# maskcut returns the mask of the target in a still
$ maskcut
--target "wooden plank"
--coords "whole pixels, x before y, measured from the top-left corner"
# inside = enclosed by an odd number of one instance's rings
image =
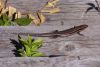
[[[100,27],[100,26],[96,26],[96,28],[93,26],[89,26],[87,29],[82,32],[85,36],[73,35],[69,37],[68,37],[53,39],[46,37],[48,38],[43,38],[44,40],[44,46],[42,50],[42,48],[40,49],[44,52],[46,52],[46,54],[66,54],[66,49],[64,53],[64,49],[63,51],[61,47],[60,49],[60,46],[63,47],[66,45],[68,45],[72,44],[74,46],[72,47],[78,48],[73,44],[78,44],[81,48],[81,46],[85,46],[83,47],[86,48],[88,47],[86,46],[91,47],[91,43],[92,45],[92,46],[96,44],[99,45],[100,40],[99,42],[99,40],[100,38],[98,37],[100,32],[99,33],[98,31]],[[6,53],[12,55],[10,57],[15,55],[9,53],[13,52],[12,51],[14,49],[14,47],[10,40],[11,39],[17,40],[17,35],[12,34],[10,34],[15,32],[16,33],[24,32],[22,33],[27,33],[31,32],[29,33],[35,32],[39,33],[48,32],[54,30],[58,30],[56,29],[61,30],[67,29],[72,27],[68,26],[70,27],[63,26],[59,26],[59,29],[58,26],[45,26],[35,27],[30,26],[26,27],[0,27],[0,33],[1,31],[0,35],[1,39],[0,38],[1,43],[0,45],[3,47],[0,47],[4,49],[7,48],[9,49],[6,51],[7,50],[4,50],[5,53],[4,54],[2,54],[2,50],[1,48],[1,52],[0,57],[4,57],[1,55],[5,55]],[[59,51],[54,51],[57,49]],[[6,52],[10,50],[11,52]],[[98,33],[94,33],[94,32],[98,32]],[[90,46],[88,45],[86,44],[90,44]],[[98,48],[96,47],[94,46],[94,48]],[[73,49],[74,51],[73,52],[75,52],[75,50]],[[87,49],[91,50],[89,48]],[[70,51],[67,52],[70,53]],[[74,55],[72,53],[70,54]],[[24,35],[23,37],[25,37]],[[79,49],[81,49],[80,47]],[[76,42],[78,43],[75,43]],[[56,46],[57,45],[59,46]],[[8,56],[10,55],[7,55]]]
[[[95,1],[91,0],[87,0],[83,1],[79,0],[70,0],[72,1],[66,0],[62,0],[58,2],[57,6],[60,7],[61,11],[59,13],[53,14],[45,14],[47,19],[45,20],[47,20],[46,23],[42,24],[45,25],[59,25],[57,26],[61,25],[62,20],[64,23],[64,25],[69,25],[67,26],[71,25],[75,25],[85,23],[90,24],[91,21],[91,24],[94,24],[94,22],[97,24],[99,24],[99,15],[97,11],[93,9],[93,10],[90,11],[86,14],[84,14],[87,9],[88,8],[91,6],[85,4],[88,3],[92,3],[96,4]],[[7,2],[9,3],[7,4],[15,7],[20,11],[23,13],[33,12],[40,9],[45,5],[48,0],[41,0],[43,1],[37,0],[28,0],[30,1],[24,0],[25,1],[21,0],[16,1],[14,0],[10,0]]]
[[[33,32],[38,33],[49,32],[55,30],[61,30],[68,29],[74,26],[77,26],[83,24],[87,24],[88,26],[88,28],[81,32],[84,36],[77,35],[77,34],[67,37],[60,38],[54,39],[49,38],[47,37],[43,37],[44,41],[43,46],[40,50],[41,51],[48,55],[59,55],[57,54],[68,55],[65,57],[52,58],[47,58],[47,61],[45,58],[41,58],[46,62],[48,61],[51,63],[53,59],[54,61],[52,66],[51,64],[51,67],[53,66],[58,67],[61,64],[61,62],[64,63],[65,66],[70,67],[75,67],[71,65],[77,65],[77,66],[81,64],[86,65],[93,65],[90,63],[94,63],[94,67],[96,67],[95,64],[100,61],[98,57],[100,56],[100,19],[99,21],[100,16],[96,10],[92,10],[86,14],[84,14],[84,13],[89,6],[85,4],[88,3],[95,3],[94,1],[90,0],[61,0],[58,4],[58,6],[61,8],[61,12],[54,14],[45,14],[47,18],[47,19],[46,23],[42,24],[41,26],[37,26],[31,25],[25,27],[23,26],[13,26],[5,27],[1,26],[0,29],[0,62],[1,64],[4,62],[10,61],[10,59],[14,60],[16,60],[18,59],[19,61],[14,61],[15,64],[20,61],[22,62],[25,62],[20,60],[24,60],[20,58],[11,58],[12,57],[15,57],[12,50],[15,49],[14,44],[12,44],[10,39],[13,39],[17,41],[17,35],[13,34],[10,34],[14,32],[17,33],[23,32],[24,33],[31,33]],[[9,0],[8,4],[13,6],[17,8],[19,10],[26,13],[29,11],[33,11],[33,12],[39,9],[45,4],[47,0],[41,0],[43,1],[37,0],[15,0],[17,1],[13,0]],[[36,64],[38,66],[36,67],[41,67],[41,63],[40,65]],[[21,36],[24,38],[26,38],[26,36]],[[27,59],[28,58],[24,58],[26,62]],[[60,60],[58,64],[57,61],[56,60]],[[47,66],[49,66],[49,65],[50,64],[46,63]],[[88,61],[88,63],[85,63],[85,61]],[[38,38],[36,37],[32,36],[34,37],[32,38]],[[11,59],[7,58],[5,57],[9,57]],[[6,63],[2,65],[5,66]],[[22,65],[19,63],[17,63],[21,65],[18,66],[21,66]],[[63,22],[63,26],[62,24],[61,22]],[[96,65],[100,66],[99,64]],[[38,8],[38,9],[35,8],[39,7]],[[76,63],[79,62],[79,64]],[[57,63],[58,66],[56,66]],[[91,58],[93,57],[94,59]],[[14,64],[9,64],[12,65]],[[37,60],[39,60],[38,58]],[[26,63],[28,63],[27,61]]]

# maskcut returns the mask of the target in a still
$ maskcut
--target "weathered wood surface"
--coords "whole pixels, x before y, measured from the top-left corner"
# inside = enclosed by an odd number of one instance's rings
[[[58,2],[57,6],[60,7],[61,11],[59,13],[53,14],[45,14],[47,18],[47,21],[42,25],[46,25],[50,26],[55,25],[53,26],[57,25],[58,25],[58,26],[62,24],[61,22],[63,22],[64,25],[71,26],[81,24],[97,25],[99,24],[99,20],[100,16],[96,10],[95,9],[91,10],[86,14],[83,13],[87,10],[87,8],[91,7],[90,6],[85,4],[88,3],[94,3],[96,5],[95,1],[91,0],[83,0],[85,1],[79,0],[60,0],[60,2]],[[23,13],[34,12],[41,9],[46,3],[48,0],[41,0],[43,1],[37,0],[16,0],[18,1],[12,0],[8,0],[8,5],[14,6],[16,8]]]
[[[39,27],[34,26],[18,27],[20,26],[12,27],[0,27],[0,58],[1,56],[0,63],[1,67],[10,67],[14,65],[12,64],[12,60],[9,64],[8,60],[9,62],[11,59],[17,61],[13,61],[13,62],[15,65],[14,66],[18,67],[25,67],[25,66],[28,67],[33,67],[34,61],[32,64],[28,63],[33,60],[35,60],[41,63],[37,63],[34,67],[48,67],[46,66],[55,67],[98,67],[100,66],[99,62],[100,63],[100,42],[100,15],[94,10],[92,10],[86,14],[84,14],[84,13],[89,6],[85,4],[88,3],[96,3],[92,0],[61,0],[58,4],[58,5],[61,9],[61,12],[54,14],[46,14],[47,19],[46,23],[43,24]],[[34,32],[38,33],[47,32],[54,30],[59,30],[68,29],[74,26],[74,25],[77,26],[82,24],[86,24],[90,26],[89,27],[80,33],[84,34],[84,36],[80,36],[76,34],[68,37],[54,39],[48,38],[43,38],[44,40],[44,45],[40,50],[47,54],[48,55],[54,54],[57,55],[59,54],[68,55],[64,57],[52,58],[42,58],[45,62],[42,63],[40,58],[35,59],[29,58],[22,61],[23,58],[15,58],[14,55],[12,51],[15,48],[11,42],[10,39],[14,39],[17,40],[17,35],[11,34],[13,32],[19,33],[20,32]],[[47,0],[41,0],[43,1],[37,0],[19,0],[17,1],[9,0],[8,4],[15,6],[18,9],[23,12],[25,12],[32,11],[40,9],[43,4],[45,4]],[[22,62],[23,65],[20,64],[22,63],[19,63],[19,61]],[[63,22],[64,25],[63,26],[61,22]],[[15,64],[18,64],[20,65],[18,66]],[[29,62],[25,61],[28,60],[29,60]],[[25,63],[24,62],[26,63],[28,64],[23,64]],[[13,57],[14,57],[14,58],[10,58]],[[23,37],[25,37],[24,35]],[[38,9],[37,8],[38,6]],[[32,9],[33,8],[35,9]]]
[[[0,44],[1,42],[0,47],[0,56],[1,58],[5,58],[6,59],[1,59],[0,62],[2,66],[3,67],[7,65],[9,66],[9,67],[14,65],[14,64],[18,67],[18,65],[15,64],[17,63],[18,63],[20,67],[22,67],[20,66],[26,65],[27,67],[27,64],[31,66],[32,67],[34,63],[36,64],[34,67],[38,67],[51,66],[55,65],[55,67],[60,67],[63,65],[64,67],[69,66],[67,67],[72,67],[72,63],[74,65],[81,65],[81,64],[85,65],[85,64],[88,66],[87,64],[91,64],[92,66],[92,63],[97,64],[95,63],[100,61],[99,60],[95,61],[94,59],[91,61],[92,58],[98,58],[100,55],[100,37],[99,39],[100,33],[99,35],[100,31],[99,30],[100,26],[99,25],[95,26],[90,26],[85,30],[80,33],[84,34],[84,36],[80,36],[76,34],[68,37],[54,39],[48,38],[42,38],[45,40],[43,46],[40,50],[41,51],[48,55],[68,55],[64,57],[63,56],[56,58],[57,57],[53,58],[52,59],[47,57],[47,60],[46,57],[42,58],[45,62],[41,63],[41,59],[37,58],[38,59],[30,58],[26,59],[26,58],[20,59],[22,58],[11,58],[14,57],[12,50],[15,49],[15,48],[12,43],[9,42],[11,42],[10,39],[18,40],[17,39],[17,35],[13,34],[10,33],[15,32],[17,33],[22,32],[33,32],[31,31],[38,32],[46,32],[57,29],[61,30],[63,29],[67,29],[71,27],[61,26],[60,25],[58,29],[58,26],[47,26],[43,27],[45,26],[36,27],[32,26],[34,27],[27,26],[29,27],[0,27],[0,38],[1,36],[0,41],[1,39]],[[12,60],[11,62],[7,62],[11,60],[10,59],[15,60],[13,59],[17,60],[13,62],[13,63],[12,65]],[[34,62],[32,64],[29,63],[33,61],[38,61],[36,63]],[[22,62],[23,64],[24,65],[20,65],[22,64],[18,62]],[[86,63],[85,62],[86,60],[88,62]],[[50,64],[46,63],[49,62],[50,62]],[[60,66],[59,65],[62,63],[62,65]],[[100,64],[98,63],[97,63],[98,65]],[[46,27],[47,29],[44,28]],[[94,33],[97,32],[99,33]],[[89,61],[88,59],[89,57]],[[24,59],[25,59],[24,61],[23,59]],[[23,61],[21,61],[22,59]],[[24,39],[24,36],[23,37]],[[29,61],[26,61],[27,60]],[[24,63],[25,61],[25,64]],[[56,63],[57,62],[59,63]],[[77,64],[78,63],[80,64]]]

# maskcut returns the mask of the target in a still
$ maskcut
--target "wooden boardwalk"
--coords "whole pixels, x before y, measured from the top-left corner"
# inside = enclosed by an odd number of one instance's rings
[[[13,32],[19,33],[20,32],[24,32],[22,33],[29,32],[27,33],[36,32],[36,33],[49,32],[55,30],[61,30],[68,29],[74,26],[77,26],[83,24],[87,24],[88,26],[88,28],[81,32],[84,36],[77,35],[77,34],[67,37],[54,39],[48,38],[43,38],[44,40],[44,45],[40,50],[44,52],[48,55],[55,54],[63,54],[67,55],[66,58],[66,62],[70,63],[67,66],[68,67],[75,67],[70,65],[73,64],[75,64],[74,61],[77,62],[81,63],[81,61],[82,59],[83,64],[87,64],[88,65],[89,62],[88,63],[85,63],[85,61],[88,61],[91,59],[87,60],[86,59],[93,57],[91,58],[97,59],[100,55],[100,16],[97,11],[93,9],[86,14],[85,15],[85,11],[91,6],[85,4],[88,3],[92,3],[96,4],[95,1],[91,0],[60,0],[60,2],[56,5],[60,7],[61,11],[59,13],[53,14],[45,14],[47,18],[47,21],[45,23],[38,27],[33,25],[34,26],[18,27],[20,26],[13,27],[15,26],[5,27],[0,27],[0,56],[1,58],[14,57],[12,50],[15,49],[14,45],[12,44],[10,39],[11,39],[17,40],[17,35],[11,34]],[[19,0],[17,1],[9,0],[8,5],[11,5],[16,7],[19,11],[24,12],[33,11],[33,12],[41,8],[47,1],[48,0]],[[75,60],[79,57],[80,57],[81,60],[80,61]],[[86,67],[91,67],[91,66],[93,62],[90,62],[91,63],[90,66],[88,66]],[[54,66],[56,67],[60,67],[62,66]],[[77,67],[82,67],[80,66],[74,66]],[[94,65],[96,64],[94,61]],[[99,64],[96,65],[100,66]],[[64,56],[63,60],[65,58]],[[60,65],[60,63],[58,64],[59,65]],[[96,67],[98,66],[93,66]],[[62,23],[63,21],[63,25]],[[25,37],[24,35],[23,37]],[[57,59],[59,59],[58,57]],[[97,62],[99,62],[100,60]],[[51,60],[50,62],[52,62]],[[49,65],[48,63],[47,65]],[[100,1],[99,2],[100,4]],[[66,67],[66,64],[65,66]]]

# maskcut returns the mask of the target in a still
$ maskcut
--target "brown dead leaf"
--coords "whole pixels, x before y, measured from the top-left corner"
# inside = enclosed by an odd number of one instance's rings
[[[12,7],[13,6],[9,6],[3,11],[6,12],[8,11],[9,13],[8,12],[8,17],[12,17],[13,14],[17,11],[16,8]]]
[[[33,19],[33,20],[36,19],[35,16],[31,15],[33,14],[28,14],[28,18]]]
[[[21,12],[16,12],[15,19],[20,18],[21,18]]]
[[[45,17],[42,13],[38,11],[37,13],[36,11],[37,18],[36,16],[34,20],[33,18],[33,23],[36,25],[40,25],[40,24],[45,22],[46,18]]]
[[[55,7],[56,3],[60,0],[55,0],[51,1],[47,2],[48,3],[44,6],[48,8],[49,7]]]
[[[4,2],[1,0],[0,1],[0,11],[4,6]]]
[[[40,21],[40,23],[44,23],[46,19],[44,15],[42,14],[44,13],[38,12],[37,11],[37,15]]]
[[[39,26],[41,23],[40,24],[39,19],[35,19],[32,21],[35,25]]]
[[[56,7],[56,8],[45,9],[41,10],[41,12],[53,14],[54,13],[60,12],[60,8]]]

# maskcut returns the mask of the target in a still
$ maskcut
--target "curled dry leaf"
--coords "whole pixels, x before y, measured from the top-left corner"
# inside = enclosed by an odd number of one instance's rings
[[[16,12],[15,19],[20,18],[21,18],[21,12]]]
[[[60,12],[60,8],[56,7],[56,8],[44,9],[40,11],[42,12],[49,13],[53,14],[54,13]]]
[[[38,12],[37,11],[37,15],[40,21],[40,23],[44,23],[46,19],[44,15],[42,14],[44,13]]]
[[[7,12],[7,9],[6,11],[3,7],[1,10],[1,13],[0,14],[3,14]]]
[[[0,1],[0,17],[2,14],[3,9],[4,11],[4,2],[1,0]]]
[[[4,2],[1,0],[0,1],[0,11],[4,6]]]
[[[47,2],[46,6],[44,7],[55,7],[56,3],[60,0],[55,0]]]
[[[8,17],[10,17],[17,11],[16,8],[12,7],[13,6],[8,6],[5,10],[5,12],[8,11]]]
[[[40,25],[40,24],[45,22],[46,19],[44,15],[40,12],[36,12],[37,18],[35,16],[35,20],[34,18],[33,22],[35,25]]]
[[[6,12],[4,8],[3,7],[0,11],[0,16]]]
[[[39,26],[41,23],[40,24],[39,19],[35,19],[32,21],[35,25]]]
[[[36,19],[32,14],[28,14],[28,18],[32,19],[32,20]]]

